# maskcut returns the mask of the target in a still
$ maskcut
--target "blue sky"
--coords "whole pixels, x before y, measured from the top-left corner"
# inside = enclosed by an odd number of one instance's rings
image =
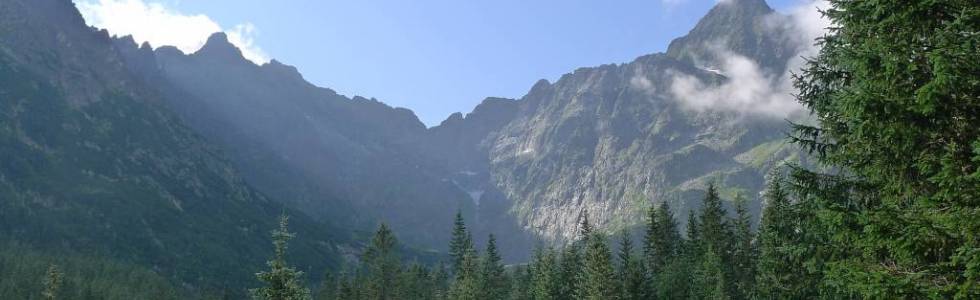
[[[405,1],[223,0],[76,0],[90,24],[95,25],[84,5],[98,8],[114,2],[148,6],[165,14],[185,15],[208,19],[224,30],[237,32],[233,37],[239,44],[250,43],[255,57],[272,58],[297,67],[308,81],[349,96],[358,95],[376,98],[390,105],[410,108],[429,126],[436,125],[453,112],[468,112],[486,96],[519,98],[539,79],[553,80],[577,68],[610,63],[625,63],[641,55],[664,51],[671,39],[683,35],[715,4],[717,0],[649,0],[645,1],[537,0],[456,1],[448,0]],[[123,33],[148,18],[125,19],[126,13],[106,13],[102,18],[117,22],[106,26],[113,33]],[[179,21],[179,26],[146,25],[185,38],[178,26],[195,27],[213,32],[215,24]],[[803,0],[768,1],[777,10],[784,11],[801,4]]]

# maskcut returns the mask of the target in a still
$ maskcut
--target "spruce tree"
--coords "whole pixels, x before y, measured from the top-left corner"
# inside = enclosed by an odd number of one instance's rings
[[[431,275],[432,285],[434,290],[432,292],[434,300],[442,300],[448,298],[449,280],[449,275],[444,264],[441,261],[435,268]]]
[[[508,298],[510,300],[529,300],[533,299],[532,288],[531,290],[533,275],[530,267],[526,266],[516,266],[511,274],[512,281],[510,281],[511,285]]]
[[[646,299],[652,296],[650,289],[651,283],[648,279],[647,271],[642,260],[640,260],[634,252],[634,248],[632,240],[628,231],[624,230],[620,240],[618,256],[619,262],[618,274],[617,278],[620,285],[619,289],[621,300],[637,300]]]
[[[496,245],[496,239],[494,235],[490,233],[485,252],[480,265],[479,284],[480,298],[483,299],[500,300],[505,299],[508,291],[508,284],[506,275],[501,256],[498,252]]]
[[[731,267],[733,272],[732,276],[734,287],[733,297],[737,299],[746,299],[750,298],[754,288],[755,280],[757,251],[756,247],[755,238],[751,228],[751,216],[748,210],[746,198],[739,194],[735,198],[736,219],[734,221],[734,241]]]
[[[399,299],[408,300],[428,300],[434,297],[433,293],[435,289],[428,270],[422,265],[417,262],[412,262],[401,275],[399,279],[398,289],[400,295]]]
[[[531,294],[533,299],[538,300],[552,300],[559,299],[559,292],[561,285],[568,285],[569,283],[560,281],[560,270],[558,264],[556,251],[552,249],[543,250],[539,248],[535,251],[534,260],[530,266],[532,277]]]
[[[457,211],[454,221],[454,225],[449,247],[449,253],[451,260],[452,273],[455,274],[459,272],[466,254],[470,251],[475,251],[475,249],[471,235],[466,226],[461,211]]]
[[[454,300],[476,300],[483,299],[481,296],[479,277],[480,270],[479,267],[479,261],[480,259],[474,251],[468,251],[464,256],[463,262],[459,269],[451,286],[449,292],[449,299]]]
[[[266,263],[270,269],[256,274],[257,278],[266,285],[250,291],[253,299],[272,300],[292,300],[311,299],[311,295],[310,290],[300,281],[303,273],[287,265],[285,258],[288,241],[296,235],[288,231],[288,217],[284,214],[280,216],[278,229],[272,231],[272,235],[274,247],[274,258]]]
[[[558,294],[556,299],[574,299],[576,293],[578,276],[582,269],[582,254],[581,248],[584,241],[576,241],[566,247],[562,252],[560,260],[560,271],[558,280],[562,283],[559,288]]]
[[[729,286],[724,271],[724,264],[722,257],[712,244],[708,243],[701,256],[692,276],[692,284],[688,287],[690,288],[689,295],[695,299],[710,299],[714,300],[731,299],[729,292]]]
[[[585,247],[582,259],[582,269],[579,275],[576,294],[578,299],[598,300],[601,299],[618,299],[618,295],[616,292],[617,287],[614,279],[616,275],[613,267],[611,251],[608,246],[605,238],[601,233],[595,232],[590,232],[586,238]]]
[[[807,263],[820,268],[826,290],[875,298],[980,298],[980,205],[980,95],[980,33],[980,7],[975,0],[925,1],[854,1],[832,0],[824,15],[834,24],[820,41],[821,49],[796,78],[798,100],[818,118],[817,126],[797,125],[793,140],[837,173],[821,174],[804,170],[794,172],[794,188],[801,204],[816,211],[803,223],[808,246],[817,250]]]
[[[680,249],[680,245],[681,239],[677,228],[677,224],[673,217],[668,204],[664,202],[659,209],[650,208],[644,247],[644,252],[649,271],[653,274],[661,274],[672,259],[676,257]]]
[[[367,268],[367,291],[368,299],[375,300],[382,300],[397,299],[398,293],[396,287],[397,279],[402,269],[400,260],[396,252],[397,240],[392,232],[386,224],[382,223],[379,227],[374,236],[371,243],[364,253],[363,261]]]
[[[51,264],[48,269],[45,278],[43,282],[44,288],[42,292],[42,299],[51,300],[58,299],[59,291],[61,287],[62,283],[63,274],[59,269],[57,265]]]
[[[756,279],[755,292],[756,298],[768,299],[803,298],[815,295],[807,295],[799,293],[801,283],[799,278],[803,270],[790,259],[789,247],[794,241],[795,230],[794,221],[788,196],[783,189],[778,174],[770,180],[765,193],[765,205],[759,227],[759,246],[758,269]]]

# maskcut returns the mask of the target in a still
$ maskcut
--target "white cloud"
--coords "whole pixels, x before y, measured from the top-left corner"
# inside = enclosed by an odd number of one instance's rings
[[[206,15],[201,14],[191,15],[173,10],[159,3],[148,3],[141,0],[80,0],[75,3],[88,25],[105,29],[116,36],[131,35],[139,43],[148,42],[155,47],[167,45],[174,46],[186,53],[191,53],[200,49],[211,34],[225,30],[231,43],[241,49],[244,57],[256,63],[264,63],[269,60],[267,54],[255,44],[256,27],[250,23],[238,24],[230,29],[224,29],[216,22]]]
[[[725,50],[718,44],[714,51],[721,59],[721,66],[711,66],[720,69],[714,72],[728,78],[723,84],[707,84],[693,75],[674,73],[670,88],[671,93],[689,109],[699,110],[724,110],[750,114],[787,118],[804,111],[792,96],[796,91],[793,86],[792,73],[798,72],[805,62],[802,57],[810,57],[816,55],[819,50],[814,43],[814,39],[824,34],[830,25],[829,20],[823,18],[818,9],[827,9],[827,1],[819,0],[805,3],[790,10],[788,15],[773,14],[766,19],[767,25],[773,28],[782,27],[795,35],[788,37],[797,47],[797,52],[787,64],[787,70],[782,74],[770,75],[763,71],[757,63],[746,57]]]
[[[642,72],[637,74],[630,78],[630,87],[634,89],[642,92],[648,95],[655,95],[657,90],[651,80],[644,76]]]

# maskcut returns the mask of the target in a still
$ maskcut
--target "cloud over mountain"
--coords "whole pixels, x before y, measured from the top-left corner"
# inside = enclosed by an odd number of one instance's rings
[[[268,56],[255,42],[256,29],[253,24],[246,22],[224,29],[215,21],[205,14],[187,14],[174,10],[159,3],[148,3],[141,0],[82,0],[77,2],[77,7],[89,25],[106,29],[115,36],[132,35],[137,42],[147,42],[156,47],[170,44],[187,53],[194,52],[201,48],[212,33],[222,31],[227,33],[229,41],[241,49],[244,57],[258,64],[269,62]]]
[[[795,91],[792,81],[792,74],[798,72],[805,62],[803,58],[816,55],[819,50],[815,44],[815,39],[823,35],[830,24],[821,14],[819,10],[828,7],[826,1],[809,1],[789,10],[789,15],[774,13],[765,17],[762,23],[772,34],[783,35],[778,38],[788,39],[788,43],[796,47],[795,55],[791,56],[782,73],[769,72],[753,59],[727,50],[724,40],[715,41],[713,45],[706,45],[713,53],[715,65],[704,65],[704,69],[724,76],[725,80],[719,84],[708,83],[691,74],[675,73],[670,88],[671,94],[687,108],[697,110],[725,110],[748,114],[787,118],[802,112],[802,108],[792,96]]]

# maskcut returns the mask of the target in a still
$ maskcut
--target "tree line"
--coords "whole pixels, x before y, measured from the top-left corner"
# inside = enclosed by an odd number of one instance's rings
[[[732,218],[728,218],[713,186],[708,188],[701,210],[692,213],[683,236],[666,206],[651,211],[642,245],[637,248],[628,236],[621,236],[615,257],[606,237],[583,220],[578,242],[562,249],[538,249],[529,264],[504,268],[491,246],[479,254],[459,218],[451,246],[452,263],[447,267],[401,266],[391,246],[395,241],[388,227],[381,226],[364,259],[365,268],[338,276],[321,291],[328,297],[343,299],[909,299],[980,299],[980,28],[980,6],[973,0],[917,1],[873,1],[831,0],[822,14],[832,22],[827,33],[816,41],[822,49],[794,77],[797,100],[812,113],[814,123],[794,124],[789,139],[810,155],[819,168],[811,169],[791,165],[785,178],[773,175],[765,194],[765,206],[757,235],[749,228],[743,200]]]
[[[286,243],[291,236],[286,227],[287,218],[283,217],[280,228],[273,232],[276,255],[268,264],[270,270],[256,274],[266,286],[250,291],[256,299],[460,299],[557,299],[742,299],[779,297],[794,292],[792,286],[803,288],[803,277],[794,268],[785,268],[784,251],[792,234],[790,202],[778,181],[773,181],[766,194],[766,207],[758,238],[752,227],[745,197],[736,197],[734,217],[729,217],[714,185],[709,185],[700,210],[689,218],[686,232],[682,234],[673,213],[666,203],[650,209],[643,236],[637,246],[628,231],[611,237],[594,228],[585,216],[581,220],[577,241],[562,248],[537,248],[528,264],[505,266],[497,249],[495,238],[491,233],[483,250],[477,250],[461,214],[457,213],[449,246],[448,263],[429,266],[416,263],[404,264],[397,252],[397,240],[388,225],[380,225],[355,268],[327,275],[314,293],[301,282],[302,273],[286,265],[284,257]],[[617,239],[615,247],[610,242]]]

